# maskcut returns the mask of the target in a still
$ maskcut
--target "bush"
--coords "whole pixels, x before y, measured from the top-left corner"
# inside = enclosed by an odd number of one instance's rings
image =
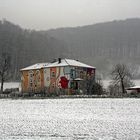
[[[92,88],[92,92],[90,92],[94,95],[101,95],[105,94],[105,92],[102,85],[96,82],[93,86]]]

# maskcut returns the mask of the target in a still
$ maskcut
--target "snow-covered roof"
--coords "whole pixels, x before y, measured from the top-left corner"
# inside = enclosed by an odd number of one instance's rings
[[[24,68],[22,69],[21,70],[21,71],[28,70],[40,69],[44,67],[45,67],[51,63],[38,63]]]
[[[58,62],[60,61],[57,61],[53,63],[39,63],[29,66],[25,68],[21,69],[21,71],[27,70],[31,70],[44,68],[55,67],[69,66],[80,67],[91,68],[95,69],[95,67],[82,63],[76,60],[68,59],[61,59],[61,63]]]
[[[55,67],[68,66],[81,67],[90,68],[94,68],[95,70],[95,67],[82,63],[76,60],[70,59],[61,59],[61,63],[59,63],[59,61],[52,63],[44,67]]]
[[[140,86],[135,86],[127,88],[127,90],[140,89]]]

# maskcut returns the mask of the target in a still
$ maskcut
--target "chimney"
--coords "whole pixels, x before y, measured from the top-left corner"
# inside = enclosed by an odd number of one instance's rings
[[[58,58],[58,62],[60,65],[61,61],[61,58]]]

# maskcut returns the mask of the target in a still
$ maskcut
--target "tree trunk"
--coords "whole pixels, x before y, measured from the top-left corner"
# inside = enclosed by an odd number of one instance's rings
[[[4,80],[2,78],[1,83],[1,94],[3,94],[3,88]]]
[[[125,93],[125,89],[123,79],[121,79],[122,92],[123,95]]]

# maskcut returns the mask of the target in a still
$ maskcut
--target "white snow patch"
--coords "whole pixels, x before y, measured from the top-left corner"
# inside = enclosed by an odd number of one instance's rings
[[[21,83],[19,82],[5,82],[4,85],[4,90],[7,88],[19,88],[21,91]],[[0,85],[1,87],[1,82]]]

